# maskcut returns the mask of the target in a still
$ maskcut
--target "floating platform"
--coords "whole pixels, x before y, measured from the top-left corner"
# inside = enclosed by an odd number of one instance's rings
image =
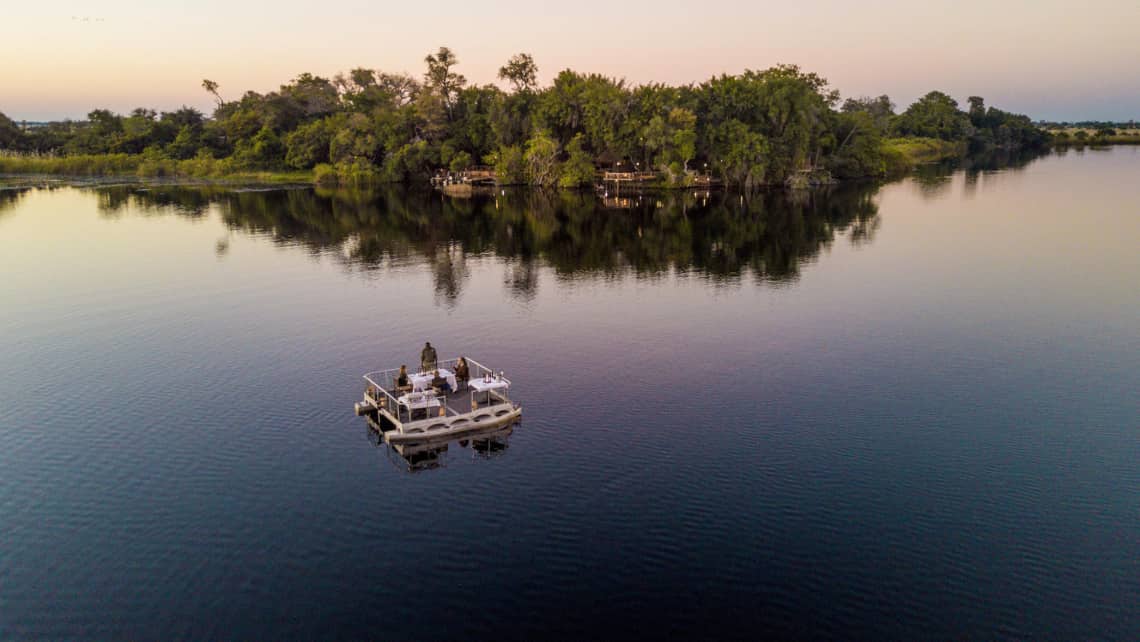
[[[456,360],[438,363],[439,378],[447,383],[439,387],[428,384],[434,373],[421,372],[409,376],[412,390],[396,387],[398,368],[368,373],[363,376],[367,384],[362,401],[356,403],[354,409],[357,415],[374,415],[391,424],[393,429],[381,432],[386,443],[393,444],[453,438],[512,423],[521,418],[522,407],[509,399],[510,379],[468,358],[470,380],[455,379]]]

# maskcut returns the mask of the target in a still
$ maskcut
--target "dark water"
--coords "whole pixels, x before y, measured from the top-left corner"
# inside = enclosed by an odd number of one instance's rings
[[[669,195],[595,202],[592,196],[515,193],[447,203],[432,194],[348,194],[125,186],[0,190],[0,639],[714,637],[1136,639],[1140,613],[1140,149],[1118,148],[952,171],[931,170],[899,183],[793,196]],[[523,424],[495,444],[452,443],[417,473],[351,413],[365,371],[414,361],[425,338],[446,357],[464,353],[507,371],[525,408]]]

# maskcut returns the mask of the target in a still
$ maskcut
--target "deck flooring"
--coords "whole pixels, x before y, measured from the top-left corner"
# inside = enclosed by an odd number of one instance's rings
[[[437,395],[446,410],[447,416],[456,416],[471,412],[471,390],[461,383],[459,391],[441,392]],[[484,394],[479,393],[480,409],[510,403],[490,395],[491,403],[483,402]],[[405,414],[401,421],[405,422],[421,420],[433,415],[416,414],[414,419],[409,420]],[[437,408],[428,409],[428,413],[439,413]],[[388,391],[398,398],[402,394]],[[389,409],[390,412],[395,409]]]

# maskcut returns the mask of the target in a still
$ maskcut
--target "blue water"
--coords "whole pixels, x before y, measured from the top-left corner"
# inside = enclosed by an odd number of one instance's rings
[[[930,171],[897,183],[806,195],[659,194],[626,200],[507,192],[458,202],[430,194],[356,194],[54,183],[0,178],[0,268],[0,638],[10,639],[695,637],[1135,639],[1140,623],[1140,176],[1140,149],[1053,155],[1014,166]],[[416,471],[352,413],[365,371],[414,362],[425,339],[445,358],[466,354],[508,373],[525,418],[492,454],[458,441]]]

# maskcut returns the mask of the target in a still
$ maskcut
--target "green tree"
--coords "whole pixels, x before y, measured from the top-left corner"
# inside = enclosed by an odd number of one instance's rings
[[[494,167],[497,182],[502,185],[519,185],[527,182],[527,168],[525,156],[522,148],[516,145],[503,147],[484,158],[486,162]]]
[[[0,149],[13,150],[23,150],[25,143],[25,138],[20,128],[9,117],[0,112]]]
[[[981,120],[986,116],[986,110],[983,97],[977,96],[970,96],[967,100],[970,106],[968,113],[971,120],[975,125],[979,125]]]
[[[862,112],[869,114],[874,127],[882,136],[889,132],[892,120],[895,116],[895,105],[886,94],[873,98],[869,97],[849,98],[842,105],[841,112],[847,114]]]
[[[363,114],[356,113],[351,115],[341,123],[331,135],[329,143],[328,157],[335,164],[359,161],[370,163],[378,162],[382,157],[381,145],[372,122]]]
[[[538,186],[550,186],[555,184],[559,177],[558,164],[558,143],[544,131],[539,130],[527,143],[525,154],[526,175],[528,183]]]
[[[901,135],[934,138],[950,141],[963,141],[969,138],[973,131],[968,115],[959,110],[957,102],[946,94],[938,91],[931,91],[906,109],[895,121],[895,131]]]
[[[218,106],[221,106],[224,102],[218,92],[219,88],[219,84],[212,80],[204,79],[201,84],[203,89],[214,97]]]
[[[770,149],[767,139],[760,133],[752,130],[742,122],[734,119],[721,124],[714,136],[717,141],[716,145],[720,152],[715,162],[724,177],[731,184],[749,190],[764,184],[767,172],[766,158]]]
[[[521,145],[530,137],[533,127],[534,114],[539,100],[536,94],[529,92],[523,92],[507,95],[501,95],[493,102],[488,118],[492,132],[492,139],[495,146],[502,146]]]
[[[567,147],[568,158],[561,168],[561,173],[558,183],[560,187],[569,188],[575,188],[592,185],[596,177],[594,164],[590,155],[583,147],[583,136],[579,133],[570,142]]]
[[[456,173],[466,170],[473,164],[473,157],[467,151],[460,151],[453,155],[449,163],[449,170]]]
[[[672,130],[672,151],[687,172],[688,164],[695,156],[697,139],[696,128],[697,116],[688,109],[680,108],[673,108],[669,114],[669,123]]]
[[[24,132],[6,115],[0,112],[0,149],[23,149],[24,145]]]
[[[532,56],[526,53],[520,53],[511,57],[507,64],[500,68],[498,72],[499,78],[510,82],[515,93],[534,91],[537,86],[537,78],[538,68]]]
[[[795,65],[782,65],[759,72],[749,70],[739,76],[722,75],[701,85],[697,93],[697,112],[702,115],[698,125],[698,146],[708,158],[723,159],[731,153],[738,158],[746,158],[759,144],[767,149],[762,174],[774,183],[780,182],[797,170],[820,162],[822,151],[833,143],[834,133],[829,130],[833,105],[838,99],[837,93],[829,89],[825,80],[816,74],[803,72]],[[755,183],[758,172],[743,170],[749,164],[741,160],[730,173],[738,177],[725,176],[729,180],[745,180]],[[738,145],[724,134],[728,131],[749,132],[746,141]],[[722,162],[713,164],[726,172],[729,165]]]
[[[874,115],[870,111],[858,110],[837,114],[834,128],[838,142],[835,148],[827,156],[826,167],[833,176],[840,178],[873,177],[885,175],[887,169],[882,153],[882,132],[876,124]]]
[[[170,142],[166,148],[166,154],[172,158],[179,160],[193,158],[198,152],[201,147],[200,135],[190,126],[183,126],[179,131],[174,140]]]
[[[286,150],[285,162],[288,166],[298,169],[310,169],[320,163],[326,163],[330,161],[330,147],[333,135],[339,124],[330,119],[321,119],[302,125],[285,135],[283,142]],[[363,156],[367,157],[372,160],[375,150],[366,150]]]
[[[425,84],[438,94],[441,98],[449,118],[458,93],[466,84],[466,77],[451,70],[458,62],[458,58],[448,47],[440,47],[437,53],[426,56],[425,61],[429,68],[425,76]]]
[[[235,152],[235,157],[241,166],[252,168],[269,169],[279,167],[283,160],[283,147],[277,134],[268,125],[264,125],[252,139],[240,141]]]

